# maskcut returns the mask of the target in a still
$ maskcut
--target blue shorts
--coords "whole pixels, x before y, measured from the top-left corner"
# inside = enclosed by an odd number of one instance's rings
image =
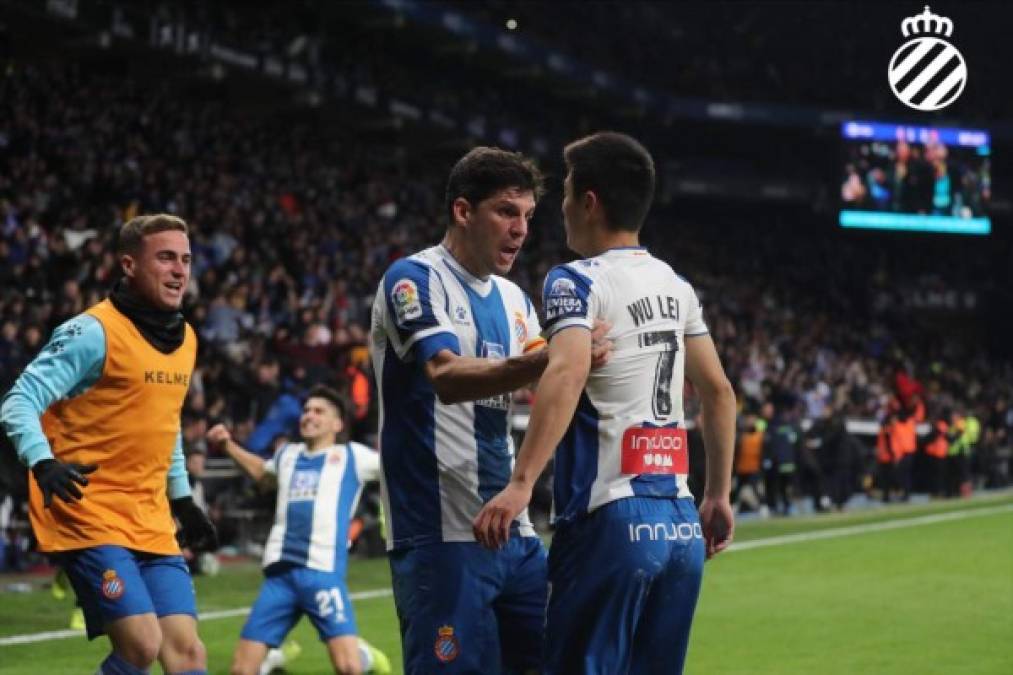
[[[243,639],[264,643],[272,647],[279,646],[304,613],[308,616],[316,629],[321,640],[325,642],[333,638],[357,633],[354,613],[343,573],[324,572],[299,566],[280,563],[271,566],[265,573],[266,577],[241,633]]]
[[[551,675],[680,674],[684,665],[690,629],[701,582],[705,551],[698,515],[692,499],[630,498],[608,503],[586,517],[557,527],[549,557],[550,597],[547,612],[546,645],[546,673]]]
[[[80,603],[85,617],[88,638],[92,639],[104,633],[106,624],[128,616],[153,613],[159,618],[175,614],[197,615],[195,593],[192,580],[186,563],[181,555],[163,555],[139,552],[117,546],[106,545],[57,554],[52,557],[65,570]]]
[[[537,537],[520,537],[514,533],[502,550],[490,551],[473,542],[439,543],[394,551],[390,555],[395,600],[400,624],[405,675],[441,673],[480,673],[484,675],[541,668],[546,595],[546,550]]]

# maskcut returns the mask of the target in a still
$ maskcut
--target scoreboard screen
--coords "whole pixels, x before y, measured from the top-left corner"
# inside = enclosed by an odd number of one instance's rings
[[[952,128],[941,128],[863,121],[848,121],[840,125],[844,155],[839,188],[840,202],[839,225],[846,228],[948,233],[972,235],[988,235],[992,230],[988,212],[991,193],[990,137],[987,131]]]

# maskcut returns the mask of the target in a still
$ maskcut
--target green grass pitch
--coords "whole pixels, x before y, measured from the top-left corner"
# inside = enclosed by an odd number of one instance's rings
[[[751,545],[725,553],[707,565],[704,585],[692,635],[686,672],[692,675],[829,674],[853,675],[962,673],[1008,675],[1013,670],[1013,493],[970,501],[871,510],[854,514],[743,523],[736,542]],[[58,602],[42,587],[30,593],[0,593],[0,675],[74,675],[93,672],[108,650],[104,639],[89,643],[80,636],[16,645],[3,644],[4,637],[66,628],[70,599]],[[257,594],[261,575],[254,563],[224,567],[219,577],[196,579],[201,612],[247,607]],[[392,597],[385,595],[354,602],[360,632],[389,655],[400,673],[400,647]],[[208,647],[210,673],[227,673],[243,616],[202,621],[201,635]],[[304,650],[287,672],[305,675],[330,672],[326,656],[307,620],[301,622],[292,634]],[[352,560],[350,575],[351,592],[390,588],[386,560]],[[845,536],[825,536],[840,527]]]

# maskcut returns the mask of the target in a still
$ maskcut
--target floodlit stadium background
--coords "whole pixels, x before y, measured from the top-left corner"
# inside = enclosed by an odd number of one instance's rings
[[[562,144],[605,127],[634,134],[652,150],[659,168],[659,195],[646,227],[647,244],[699,288],[712,332],[741,399],[740,437],[749,434],[767,404],[796,411],[806,430],[788,518],[765,506],[763,481],[742,499],[740,548],[710,564],[690,650],[690,673],[1013,672],[1013,495],[1008,491],[1013,420],[1013,206],[1013,98],[1008,91],[1010,9],[1003,3],[952,3],[931,9],[954,20],[952,42],[967,63],[967,84],[957,101],[938,114],[911,111],[890,92],[886,66],[905,40],[899,24],[924,4],[410,2],[116,2],[97,0],[0,0],[0,388],[6,391],[55,326],[102,297],[116,268],[109,247],[115,226],[139,211],[169,210],[192,222],[195,268],[188,317],[202,335],[202,353],[182,425],[193,471],[226,541],[217,575],[196,581],[213,672],[225,672],[243,616],[259,585],[253,558],[266,532],[272,496],[259,494],[201,440],[208,424],[227,419],[250,447],[268,455],[283,433],[286,404],[317,377],[346,388],[359,402],[354,437],[368,442],[375,433],[375,402],[363,346],[372,292],[387,263],[440,239],[443,182],[454,160],[475,144],[495,144],[534,155],[551,179],[513,278],[537,298],[547,267],[566,258],[559,212]],[[0,476],[0,673],[76,673],[93,666],[105,648],[64,634],[71,604],[50,597],[51,572],[31,550],[22,505],[25,474],[2,437]],[[889,409],[912,406],[913,395],[924,402],[923,442],[940,414],[977,419],[982,431],[966,454],[967,475],[937,500],[922,450],[915,456],[914,493],[908,504],[882,508],[875,456],[876,436]],[[351,572],[362,633],[395,656],[399,642],[373,500],[365,499]],[[931,182],[902,194],[895,186],[899,132],[916,152],[911,165]],[[305,649],[291,673],[323,672],[325,657],[305,625],[296,636]],[[829,407],[846,422],[849,440],[827,451],[819,422]],[[547,490],[535,505],[547,536]],[[843,514],[832,508],[835,485],[846,499]]]

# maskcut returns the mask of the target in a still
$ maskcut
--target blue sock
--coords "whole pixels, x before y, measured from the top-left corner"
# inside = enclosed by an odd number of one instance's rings
[[[111,653],[102,663],[99,668],[97,675],[147,675],[150,671],[142,669],[136,667],[124,660],[115,653]]]

